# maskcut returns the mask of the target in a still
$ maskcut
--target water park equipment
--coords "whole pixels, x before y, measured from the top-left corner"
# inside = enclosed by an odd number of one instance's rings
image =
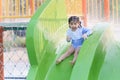
[[[93,34],[84,42],[83,47],[82,47],[77,60],[74,66],[70,66],[69,62],[73,56],[72,55],[66,59],[61,63],[57,65],[55,63],[56,59],[65,51],[69,44],[65,42],[65,32],[68,27],[67,22],[68,15],[67,14],[66,9],[66,5],[64,1],[65,0],[46,0],[46,1],[38,10],[31,19],[27,29],[27,36],[26,34],[27,40],[27,46],[28,54],[31,66],[27,77],[27,80],[119,80],[120,78],[119,73],[120,75],[120,68],[119,70],[120,64],[119,65],[120,53],[120,48],[119,43],[115,41],[112,34],[111,33],[111,25],[105,22],[101,23],[95,25]],[[105,14],[108,15],[109,13]],[[106,20],[108,19],[107,17]]]
[[[119,24],[120,15],[119,17],[120,12],[119,5],[120,1],[118,0],[65,0],[65,4],[67,16],[71,14],[77,15],[83,18],[83,20],[84,24],[93,22],[95,24],[97,20],[99,22],[105,20],[109,20],[113,23]],[[41,5],[40,1],[44,2],[43,1],[45,0],[9,0],[0,0],[0,26],[1,26],[1,22],[3,22],[7,19],[10,19],[10,23],[11,21],[15,21],[15,19],[23,18],[26,19],[31,18],[31,17],[36,10],[39,5]],[[4,80],[4,72],[3,67],[5,67],[3,63],[4,63],[3,58],[3,52],[2,52],[1,52],[0,59],[0,68],[1,72],[0,76],[0,80]],[[5,28],[7,24],[9,26],[11,26],[6,23],[3,23],[6,25],[3,25],[0,28],[0,32],[2,35],[3,29],[4,26]],[[3,41],[2,40],[3,36],[1,36],[1,43],[0,47],[1,51],[2,51],[3,48],[3,44],[2,46]],[[59,41],[55,40],[54,40],[56,48],[59,43]],[[66,23],[63,25],[66,26],[65,30],[67,27],[66,22],[67,24],[67,17],[65,22],[64,22],[65,18],[63,21],[60,21]],[[58,32],[60,31],[58,29],[56,34],[59,33],[62,37],[65,35]],[[62,44],[58,46],[66,47],[63,44],[64,44],[64,40]],[[58,53],[61,48],[57,48],[57,53]],[[50,32],[52,36],[52,31],[55,32],[51,29]],[[59,37],[59,38],[62,42],[62,38]],[[43,21],[43,23],[47,24],[48,22],[47,23]],[[59,23],[55,23],[56,26]],[[62,49],[59,54],[62,53]],[[116,70],[113,70],[113,72],[116,72]],[[117,61],[114,63],[117,64]],[[59,3],[59,0],[55,0],[58,1]],[[54,17],[56,15],[55,13]],[[18,22],[17,25],[19,25]],[[67,6],[68,4],[68,7],[66,7]],[[65,32],[64,30],[63,33]],[[118,79],[120,78],[115,78]],[[87,11],[87,15],[86,13]],[[38,15],[40,15],[39,13]],[[43,19],[45,19],[44,17]],[[116,58],[115,60],[117,60]],[[62,7],[62,4],[61,5]],[[70,5],[71,4],[73,5]],[[74,6],[75,5],[77,6]],[[85,9],[82,9],[83,8]],[[118,35],[119,37],[119,34]],[[119,69],[118,70],[119,72]]]

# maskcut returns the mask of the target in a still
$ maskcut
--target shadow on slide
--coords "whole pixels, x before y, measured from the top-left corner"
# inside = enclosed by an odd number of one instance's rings
[[[66,35],[66,31],[68,27],[67,22],[67,16],[66,11],[65,4],[64,0],[46,0],[46,2],[41,6],[40,7],[31,19],[28,26],[27,31],[26,40],[28,55],[31,67],[27,76],[27,80],[119,80],[120,78],[119,73],[120,75],[120,62],[119,64],[120,56],[120,47],[117,42],[115,42],[113,37],[110,31],[111,27],[108,23],[100,23],[96,25],[95,26],[93,34],[84,42],[83,47],[82,47],[77,60],[74,66],[71,66],[69,62],[73,57],[73,55],[72,55],[66,59],[61,63],[57,65],[55,63],[56,59],[63,53],[65,52],[69,44],[65,40]]]

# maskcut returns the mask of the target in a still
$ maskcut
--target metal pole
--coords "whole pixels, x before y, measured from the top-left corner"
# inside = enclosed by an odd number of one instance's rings
[[[83,18],[84,26],[87,26],[87,9],[86,0],[82,0],[82,6]]]
[[[34,12],[34,0],[30,0],[30,8],[31,12],[30,10],[31,14],[31,16]]]
[[[3,67],[4,62],[3,51],[3,34],[2,36],[3,31],[3,27],[1,26],[0,26],[0,80],[4,80],[4,65]]]
[[[109,6],[109,0],[104,0],[104,16],[106,21],[108,21],[110,18],[110,6],[109,8],[110,4]]]
[[[0,0],[0,17],[2,17],[2,0]],[[0,21],[2,21],[2,18],[0,18]]]

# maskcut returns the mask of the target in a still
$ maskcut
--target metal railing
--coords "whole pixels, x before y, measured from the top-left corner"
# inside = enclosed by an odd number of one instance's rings
[[[4,72],[4,76],[1,74],[0,76],[5,78],[3,79],[6,80],[25,80],[29,69],[30,67],[30,66],[27,53],[26,46],[26,41],[25,43],[26,39],[25,41],[26,37],[26,32],[27,24],[29,23],[23,22],[21,22],[17,23],[0,23],[0,25],[5,26],[1,28],[3,28],[2,36],[3,40],[3,49],[2,47],[3,53],[2,52],[3,62],[5,63],[0,63],[4,65],[3,68],[0,69],[2,69],[1,72]],[[4,80],[2,79],[0,79],[0,80]]]

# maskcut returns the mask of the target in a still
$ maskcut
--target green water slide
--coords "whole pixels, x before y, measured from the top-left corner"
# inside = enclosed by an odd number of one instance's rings
[[[111,26],[107,23],[100,23],[96,25],[95,26],[93,34],[85,41],[81,49],[78,57],[76,62],[74,66],[71,65],[69,61],[72,60],[73,56],[74,55],[72,55],[66,59],[61,63],[57,65],[55,63],[56,59],[62,54],[65,52],[70,43],[67,43],[65,39],[66,35],[66,31],[68,27],[66,9],[64,0],[46,0],[44,4],[43,3],[31,19],[27,28],[26,42],[27,46],[28,55],[30,63],[30,69],[27,76],[27,80],[120,80],[120,61],[119,63],[120,57],[120,48],[119,43],[115,42],[113,36],[110,31]]]

